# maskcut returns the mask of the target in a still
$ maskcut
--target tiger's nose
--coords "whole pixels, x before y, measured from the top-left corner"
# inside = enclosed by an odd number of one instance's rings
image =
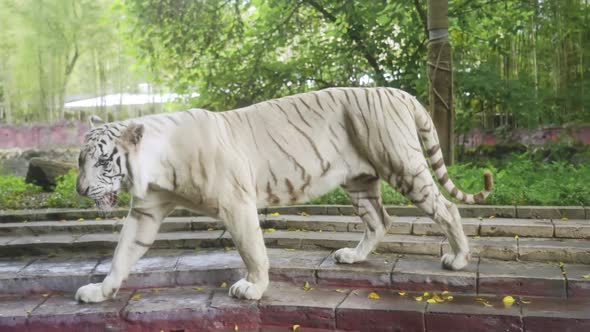
[[[87,195],[89,191],[90,186],[83,187],[85,186],[81,185],[80,181],[77,181],[76,186],[76,191],[77,191],[79,195],[86,196],[88,196]]]

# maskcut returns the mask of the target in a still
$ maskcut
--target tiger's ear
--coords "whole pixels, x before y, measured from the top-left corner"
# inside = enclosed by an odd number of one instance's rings
[[[139,124],[131,123],[123,132],[119,140],[125,149],[129,150],[138,146],[142,139],[143,138],[144,128],[143,124]]]
[[[101,125],[105,123],[106,122],[99,117],[95,115],[93,115],[89,118],[89,122],[91,129]]]

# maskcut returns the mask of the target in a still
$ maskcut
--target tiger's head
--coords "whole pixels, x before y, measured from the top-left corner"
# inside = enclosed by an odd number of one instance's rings
[[[97,207],[102,210],[109,210],[116,204],[118,192],[124,187],[129,188],[133,186],[133,176],[130,164],[130,155],[136,151],[143,135],[144,128],[141,124],[105,123],[99,118],[93,115],[90,120],[91,130],[86,134],[84,143],[81,149],[78,162],[79,166],[76,189],[79,194],[95,200]]]

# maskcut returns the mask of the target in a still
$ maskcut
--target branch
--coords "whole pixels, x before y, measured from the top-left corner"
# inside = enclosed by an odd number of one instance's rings
[[[384,71],[380,68],[377,60],[374,55],[369,52],[366,46],[363,42],[363,38],[357,31],[355,25],[351,28],[347,29],[346,33],[351,40],[357,45],[360,51],[365,58],[369,64],[374,70],[377,76],[376,81],[379,85],[383,85],[387,82],[384,77]],[[327,19],[332,22],[336,22],[337,18],[314,0],[302,0],[317,10]]]
[[[424,29],[425,35],[428,40],[429,36],[428,26],[426,13],[422,7],[419,0],[414,0],[415,8],[422,22]]]

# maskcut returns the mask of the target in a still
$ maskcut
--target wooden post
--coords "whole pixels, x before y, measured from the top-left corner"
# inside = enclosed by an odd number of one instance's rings
[[[427,61],[428,65],[429,97],[429,111],[432,117],[437,130],[445,162],[448,166],[454,162],[454,135],[453,86],[451,46],[448,39],[448,0],[428,0],[428,31],[429,35],[428,54]]]

